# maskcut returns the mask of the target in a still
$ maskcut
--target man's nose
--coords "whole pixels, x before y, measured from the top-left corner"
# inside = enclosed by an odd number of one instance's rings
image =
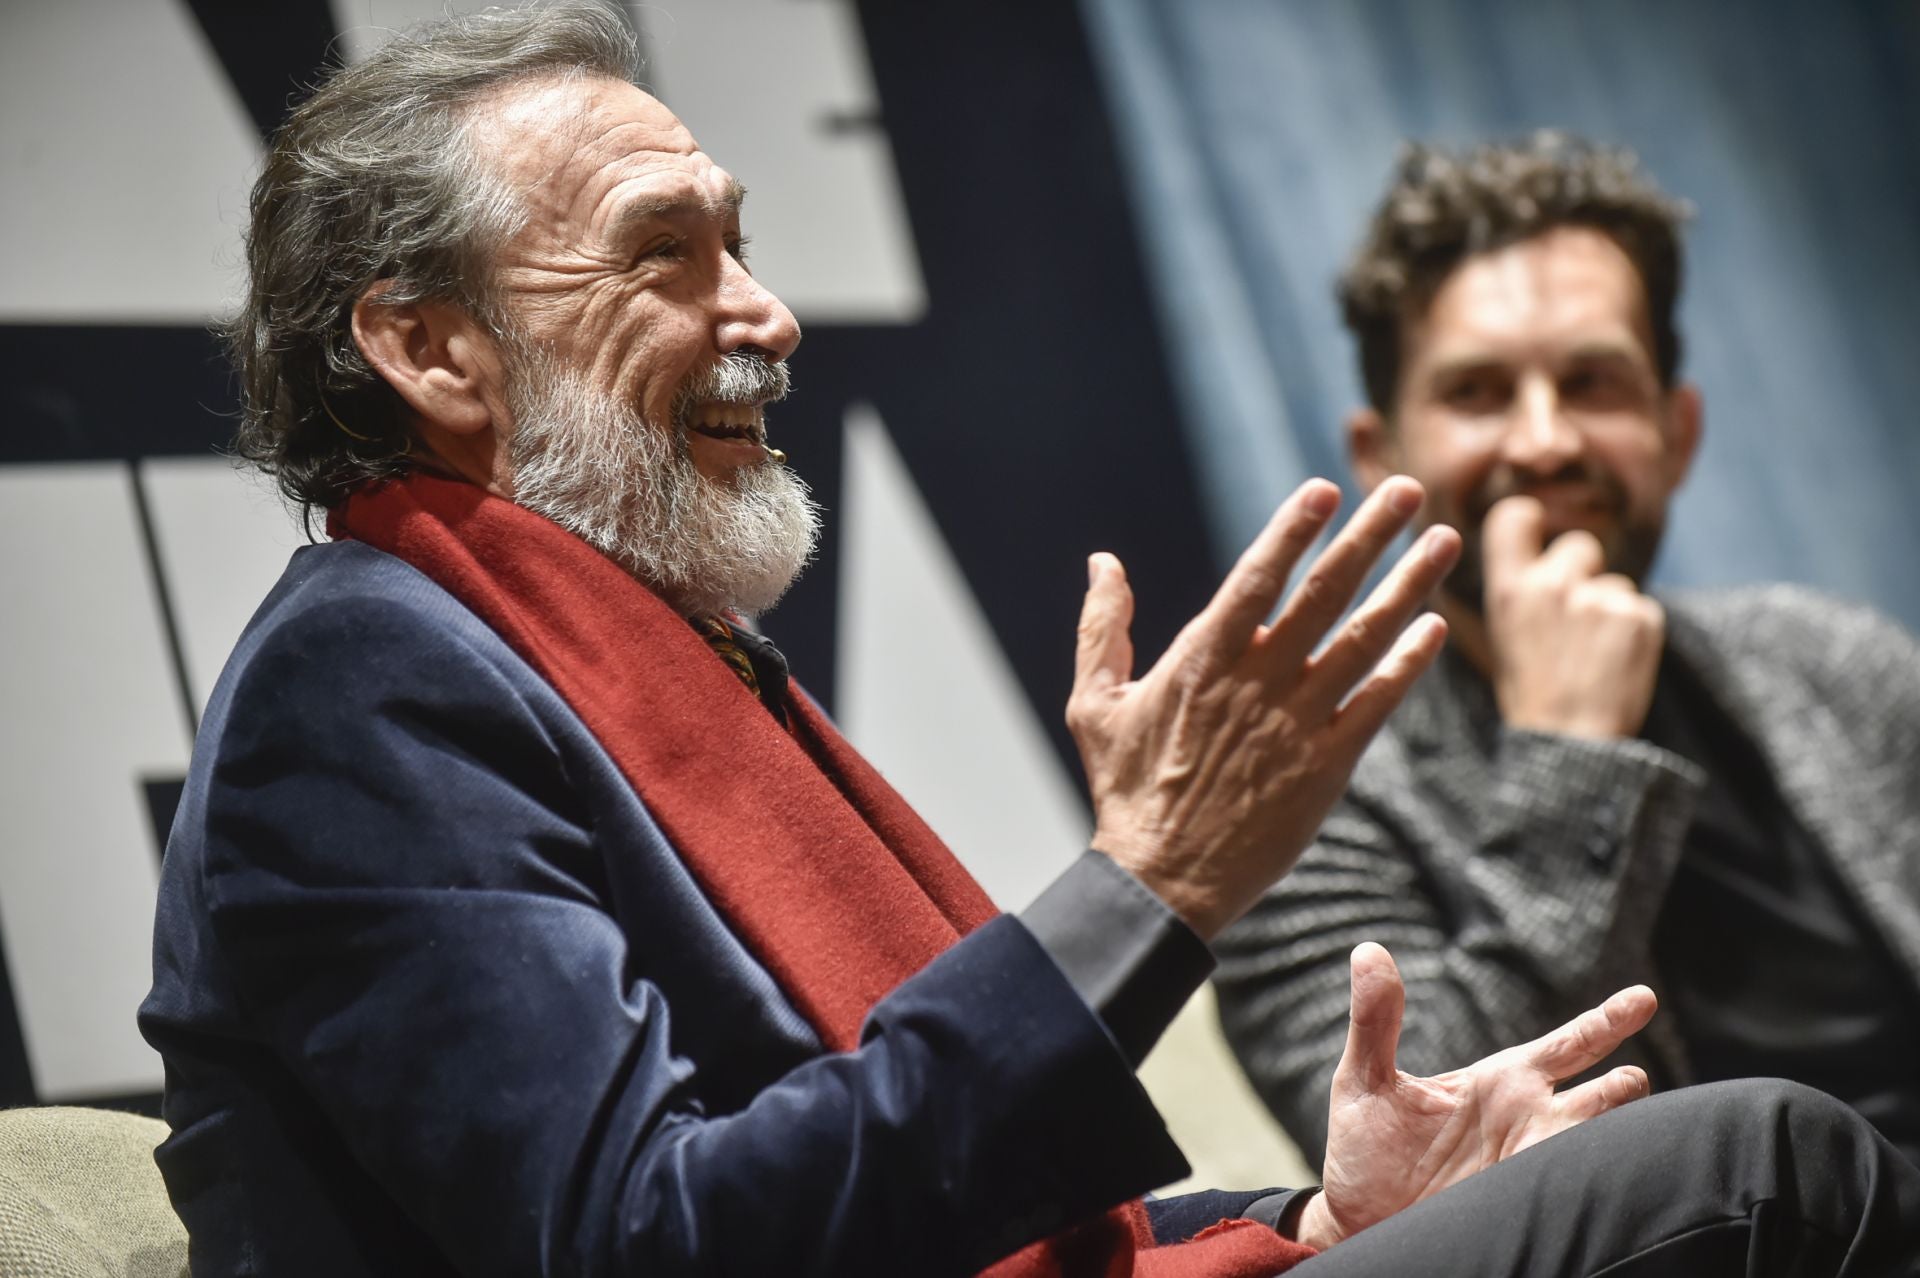
[[[1556,471],[1579,457],[1584,448],[1584,436],[1567,415],[1556,385],[1548,378],[1533,378],[1524,382],[1515,400],[1502,448],[1504,460],[1516,467],[1543,473]]]
[[[788,358],[799,344],[802,332],[791,311],[739,263],[730,262],[720,284],[716,344],[722,355],[748,347],[757,348],[780,360]]]

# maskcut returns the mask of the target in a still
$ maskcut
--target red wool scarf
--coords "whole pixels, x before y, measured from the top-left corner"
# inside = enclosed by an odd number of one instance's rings
[[[331,536],[359,540],[410,563],[472,610],[552,685],[608,752],[708,896],[832,1051],[852,1050],[869,1008],[942,951],[997,912],[985,894],[930,829],[803,695],[793,695],[790,735],[681,617],[604,556],[558,526],[469,484],[417,473],[357,491],[328,521]],[[1315,1253],[1252,1221],[1224,1221],[1185,1244],[1154,1248],[1144,1208],[1137,1201],[1005,1259],[986,1272],[993,1278],[1266,1278]]]

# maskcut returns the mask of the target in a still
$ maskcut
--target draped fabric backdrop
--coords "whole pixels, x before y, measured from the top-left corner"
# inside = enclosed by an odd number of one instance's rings
[[[1143,667],[1210,595],[1223,560],[1301,474],[1344,472],[1335,428],[1357,393],[1329,284],[1405,133],[1456,138],[1558,123],[1628,140],[1700,210],[1688,320],[1712,419],[1702,471],[1680,508],[1668,579],[1805,578],[1920,620],[1904,561],[1917,527],[1900,490],[1917,461],[1903,413],[1920,399],[1908,290],[1915,282],[1915,0],[1560,3],[1442,0],[607,0],[632,16],[648,51],[648,81],[750,188],[756,271],[795,308],[808,332],[775,436],[832,513],[820,558],[769,624],[799,673],[858,744],[1005,904],[1021,904],[1084,844],[1088,816],[1062,717],[1086,552],[1118,552],[1139,594],[1134,634]],[[226,653],[301,536],[259,484],[237,478],[218,450],[231,431],[235,388],[206,324],[234,295],[248,183],[263,140],[333,49],[352,61],[406,22],[497,0],[111,0],[66,4],[0,6],[0,745],[0,1102],[155,1103],[161,1069],[131,1020],[148,983],[154,882],[198,715]],[[1270,1184],[1291,1174],[1198,1002],[1144,1070],[1204,1183]]]
[[[1911,495],[1920,474],[1920,304],[1920,161],[1920,9],[1909,0],[1621,0],[1605,5],[1556,0],[1081,0],[1120,136],[1197,473],[1210,499],[1211,538],[1223,563],[1246,541],[1282,493],[1306,473],[1346,474],[1338,422],[1361,395],[1352,352],[1332,297],[1332,281],[1386,182],[1400,138],[1456,143],[1556,126],[1631,145],[1663,186],[1694,204],[1682,317],[1687,346],[1683,373],[1704,387],[1708,420],[1703,452],[1676,506],[1656,581],[1676,586],[1795,579],[1873,603],[1920,629],[1920,506]]]

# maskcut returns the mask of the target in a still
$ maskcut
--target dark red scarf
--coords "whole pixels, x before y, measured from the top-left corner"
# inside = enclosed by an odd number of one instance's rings
[[[997,910],[930,828],[802,695],[792,696],[792,733],[784,730],[684,619],[600,553],[550,522],[466,483],[418,473],[356,492],[328,521],[332,537],[357,539],[410,563],[471,609],[552,685],[611,756],[710,899],[832,1051],[852,1050],[871,1006]],[[1186,1245],[1153,1249],[1143,1207],[1131,1203],[1065,1235],[1035,1244],[987,1271],[997,1278],[1266,1278],[1315,1253],[1250,1221],[1223,1222]]]

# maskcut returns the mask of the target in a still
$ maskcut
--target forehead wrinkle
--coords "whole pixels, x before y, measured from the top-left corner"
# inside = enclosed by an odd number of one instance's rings
[[[612,239],[630,227],[660,218],[698,214],[718,220],[728,220],[737,217],[746,195],[746,189],[729,175],[723,192],[717,195],[695,178],[696,191],[668,191],[632,198],[621,203],[608,221],[607,234]]]
[[[570,72],[522,79],[500,87],[469,105],[473,127],[483,135],[483,150],[497,155],[498,170],[529,205],[543,199],[553,205],[574,205],[595,186],[595,175],[634,157],[691,157],[698,147],[682,123],[665,106],[627,82]],[[628,103],[617,100],[628,93],[640,101]],[[566,181],[571,173],[580,175],[577,182]]]

